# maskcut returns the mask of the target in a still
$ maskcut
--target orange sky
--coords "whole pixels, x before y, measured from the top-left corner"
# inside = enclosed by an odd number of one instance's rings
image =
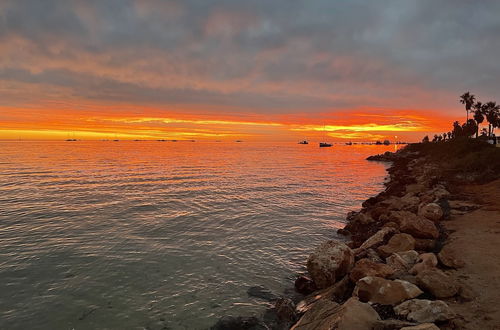
[[[304,139],[315,141],[323,140],[334,141],[373,141],[386,139],[404,141],[415,141],[421,139],[424,135],[448,130],[454,118],[442,116],[438,117],[429,111],[415,110],[401,110],[385,111],[378,109],[357,109],[349,111],[328,113],[283,115],[265,116],[248,113],[244,116],[234,116],[222,114],[202,115],[160,111],[150,108],[121,108],[97,106],[93,105],[92,111],[84,110],[21,108],[12,108],[0,107],[0,139],[60,139],[73,138],[89,140],[102,139],[161,139],[232,140],[239,139],[257,141],[294,141]]]
[[[202,5],[195,0],[130,0],[111,6],[105,2],[93,0],[43,1],[4,0],[0,5],[0,139],[65,139],[69,137],[81,139],[164,139],[294,141],[303,139],[332,141],[419,140],[424,136],[449,131],[454,120],[465,121],[465,113],[458,96],[470,89],[482,101],[495,100],[500,77],[498,62],[498,19],[495,15],[500,5],[492,3],[419,2],[414,4],[397,1],[378,3],[366,1],[257,1],[258,5],[250,5],[248,1],[213,1]]]

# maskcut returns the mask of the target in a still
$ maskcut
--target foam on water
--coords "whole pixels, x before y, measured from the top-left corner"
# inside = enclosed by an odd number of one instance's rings
[[[247,296],[247,287],[261,285],[278,294],[292,285],[295,274],[304,271],[305,259],[315,245],[326,239],[337,238],[335,230],[342,226],[347,211],[359,208],[362,201],[381,190],[385,171],[384,164],[365,161],[366,156],[395,148],[380,146],[335,146],[331,148],[319,148],[315,145],[237,143],[81,142],[0,142],[0,329],[206,329],[222,315],[249,315],[262,312],[267,302]]]

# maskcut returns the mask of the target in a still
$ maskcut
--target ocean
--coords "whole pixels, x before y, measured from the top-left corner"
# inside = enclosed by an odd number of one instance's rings
[[[316,245],[327,239],[342,239],[335,232],[343,226],[347,211],[359,209],[362,202],[382,190],[386,164],[364,160],[369,155],[394,150],[395,146],[353,145],[335,145],[331,148],[319,148],[317,144],[301,145],[295,143],[112,141],[0,141],[0,329],[207,329],[223,315],[259,315],[269,306],[269,302],[247,294],[248,287],[263,286],[278,296],[292,287],[296,275],[305,273],[305,260]]]

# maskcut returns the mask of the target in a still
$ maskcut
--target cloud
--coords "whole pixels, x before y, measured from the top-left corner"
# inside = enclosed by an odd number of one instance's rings
[[[500,67],[497,62],[500,44],[499,2],[490,0],[475,2],[461,0],[381,1],[283,0],[267,1],[219,0],[164,0],[70,0],[66,1],[4,0],[0,5],[0,78],[1,106],[18,107],[65,104],[89,108],[95,105],[128,105],[202,114],[223,112],[235,116],[258,115],[265,116],[301,114],[316,116],[327,113],[332,115],[368,107],[379,108],[392,113],[401,109],[439,110],[449,116],[462,114],[456,97],[467,89],[484,99],[495,98],[500,84]]]

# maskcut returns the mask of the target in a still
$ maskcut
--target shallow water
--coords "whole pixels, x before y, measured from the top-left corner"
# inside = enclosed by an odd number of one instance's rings
[[[294,275],[304,271],[305,259],[315,245],[326,239],[337,238],[335,230],[343,225],[346,212],[359,208],[362,201],[380,191],[385,174],[385,164],[365,161],[367,155],[394,150],[394,146],[335,145],[331,148],[318,148],[316,144],[304,145],[296,144],[102,141],[94,142],[38,142],[16,141],[0,143],[0,329],[206,329],[222,315],[248,315],[261,313],[268,306],[265,301],[250,297],[245,293],[250,286],[263,285],[278,295],[293,284]]]

